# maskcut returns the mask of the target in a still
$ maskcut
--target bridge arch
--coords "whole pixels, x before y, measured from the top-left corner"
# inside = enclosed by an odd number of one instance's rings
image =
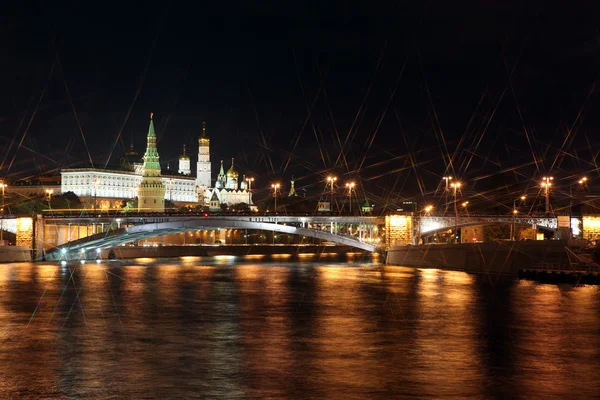
[[[357,240],[353,237],[312,229],[266,222],[257,222],[241,220],[210,218],[196,218],[192,219],[149,223],[113,230],[89,236],[58,246],[46,251],[46,259],[53,260],[73,258],[74,255],[93,249],[104,249],[121,245],[126,243],[169,234],[204,229],[237,229],[264,230],[282,233],[305,236],[350,246],[371,252],[378,251],[376,246]]]

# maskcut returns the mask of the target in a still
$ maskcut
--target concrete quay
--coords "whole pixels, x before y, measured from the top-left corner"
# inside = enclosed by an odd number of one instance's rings
[[[389,248],[386,257],[386,264],[424,268],[432,268],[467,272],[467,273],[517,277],[527,270],[530,276],[534,276],[534,271],[553,271],[560,274],[595,274],[599,266],[589,257],[585,257],[574,252],[567,241],[504,241],[481,243],[447,244],[437,244],[413,246],[400,246]]]
[[[31,249],[27,246],[0,246],[0,263],[13,262],[24,262],[31,261]]]

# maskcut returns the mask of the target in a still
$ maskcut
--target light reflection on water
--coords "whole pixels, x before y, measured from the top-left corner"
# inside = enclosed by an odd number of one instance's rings
[[[0,266],[0,398],[190,398],[424,398],[441,397],[474,398],[585,398],[600,394],[598,367],[600,363],[600,290],[594,286],[553,285],[524,281],[491,286],[474,276],[462,273],[353,263],[280,262],[259,263],[253,258],[217,259],[210,264],[198,256],[178,259],[138,259],[125,262],[50,264],[6,264]]]

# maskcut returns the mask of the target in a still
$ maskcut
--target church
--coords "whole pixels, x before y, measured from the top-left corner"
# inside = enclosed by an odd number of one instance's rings
[[[202,200],[203,205],[211,205],[214,210],[217,199],[219,206],[225,204],[230,206],[242,203],[252,205],[252,199],[250,183],[243,175],[241,181],[239,174],[234,165],[234,159],[231,160],[231,166],[225,174],[224,169],[223,159],[220,163],[220,170],[214,185],[212,185],[211,174],[210,147],[210,139],[207,135],[206,130],[206,125],[203,121],[202,133],[199,139],[199,146],[196,179],[196,185],[198,189],[199,196]],[[184,153],[179,160],[179,170],[183,172],[187,166],[187,173],[189,176],[189,159],[185,153],[184,147]]]
[[[195,178],[191,176],[191,161],[184,144],[183,153],[179,158],[178,174],[174,174],[170,171],[161,171],[154,127],[153,114],[151,114],[147,138],[146,152],[141,159],[132,146],[121,159],[119,166],[104,168],[92,167],[91,168],[61,169],[61,192],[73,192],[80,197],[89,200],[93,200],[94,208],[104,209],[119,208],[125,200],[138,199],[138,211],[163,212],[166,199],[174,203],[206,206],[218,204],[219,208],[223,204],[230,206],[241,203],[253,205],[250,183],[243,178],[240,182],[239,174],[235,168],[233,158],[230,169],[225,174],[222,160],[219,174],[213,186],[211,177],[210,140],[206,133],[206,126],[204,122],[199,140],[198,158]]]

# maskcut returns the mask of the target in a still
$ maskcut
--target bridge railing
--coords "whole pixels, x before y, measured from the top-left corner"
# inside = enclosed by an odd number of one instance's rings
[[[330,212],[301,213],[295,212],[282,213],[268,212],[236,211],[227,212],[193,211],[176,211],[154,212],[134,212],[89,210],[84,210],[61,211],[47,210],[43,210],[41,214],[45,217],[58,218],[78,218],[85,217],[94,218],[99,217],[112,218],[159,217],[163,216],[200,217],[229,216],[249,216],[282,217],[303,217],[326,216],[343,217],[347,216],[366,217],[376,217],[373,215],[364,215],[359,213],[341,212],[334,213]]]

